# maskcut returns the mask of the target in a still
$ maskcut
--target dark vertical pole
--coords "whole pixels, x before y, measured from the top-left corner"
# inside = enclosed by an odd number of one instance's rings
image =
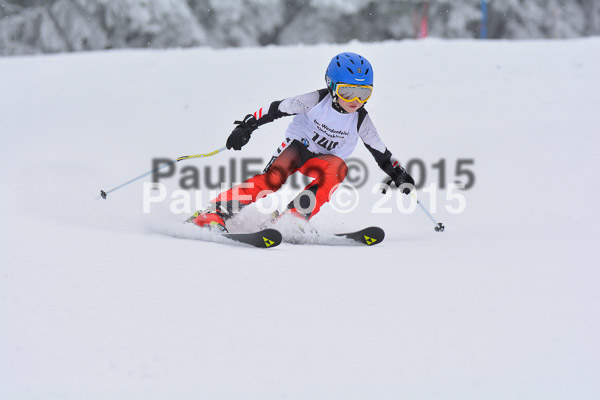
[[[480,38],[482,39],[486,39],[487,37],[487,0],[481,0],[481,7],[482,17],[480,31]]]

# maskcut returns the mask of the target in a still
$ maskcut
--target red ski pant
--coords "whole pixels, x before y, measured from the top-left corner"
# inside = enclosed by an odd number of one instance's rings
[[[347,173],[347,166],[341,158],[333,155],[318,155],[308,151],[304,145],[297,141],[293,141],[275,160],[263,174],[257,175],[221,194],[210,202],[217,203],[226,203],[232,201],[236,201],[243,206],[251,203],[279,189],[293,173],[299,172],[314,179],[298,196],[288,207],[294,213],[298,213],[309,219],[319,212],[321,206],[329,200],[332,193],[345,178]]]

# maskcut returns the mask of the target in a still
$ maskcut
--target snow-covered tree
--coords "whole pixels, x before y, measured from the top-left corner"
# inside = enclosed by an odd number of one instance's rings
[[[203,0],[0,0],[0,55],[41,53],[136,47],[180,47],[203,46],[221,47],[330,42],[342,43],[357,39],[363,41],[415,38],[425,18],[429,35],[446,38],[478,38],[481,25],[481,0]],[[487,30],[489,38],[523,39],[532,38],[570,38],[600,34],[600,0],[487,0],[489,12]]]

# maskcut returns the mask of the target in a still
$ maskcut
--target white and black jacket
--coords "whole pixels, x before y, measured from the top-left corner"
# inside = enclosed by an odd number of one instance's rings
[[[331,95],[326,88],[316,91],[278,101],[272,102],[269,107],[260,108],[254,115],[259,126],[273,121],[281,117],[295,115],[286,132],[286,142],[297,140],[304,144],[311,152],[318,154],[332,154],[344,159],[348,158],[355,149],[359,137],[373,156],[381,169],[389,175],[393,174],[393,168],[400,165],[392,155],[380,138],[364,106],[354,113],[342,113],[333,108]],[[276,157],[285,145],[285,141],[273,156]]]

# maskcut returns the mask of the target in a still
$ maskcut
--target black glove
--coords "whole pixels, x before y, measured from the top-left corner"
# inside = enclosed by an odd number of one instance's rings
[[[244,145],[247,144],[250,139],[251,135],[254,130],[258,128],[258,122],[252,114],[248,114],[243,121],[235,121],[234,123],[238,125],[232,132],[228,138],[226,144],[227,149],[241,150]]]
[[[391,176],[390,176],[396,186],[399,187],[404,184],[410,184],[410,187],[403,187],[403,193],[408,195],[414,187],[415,182],[413,178],[409,175],[403,167],[398,166],[393,169]]]

